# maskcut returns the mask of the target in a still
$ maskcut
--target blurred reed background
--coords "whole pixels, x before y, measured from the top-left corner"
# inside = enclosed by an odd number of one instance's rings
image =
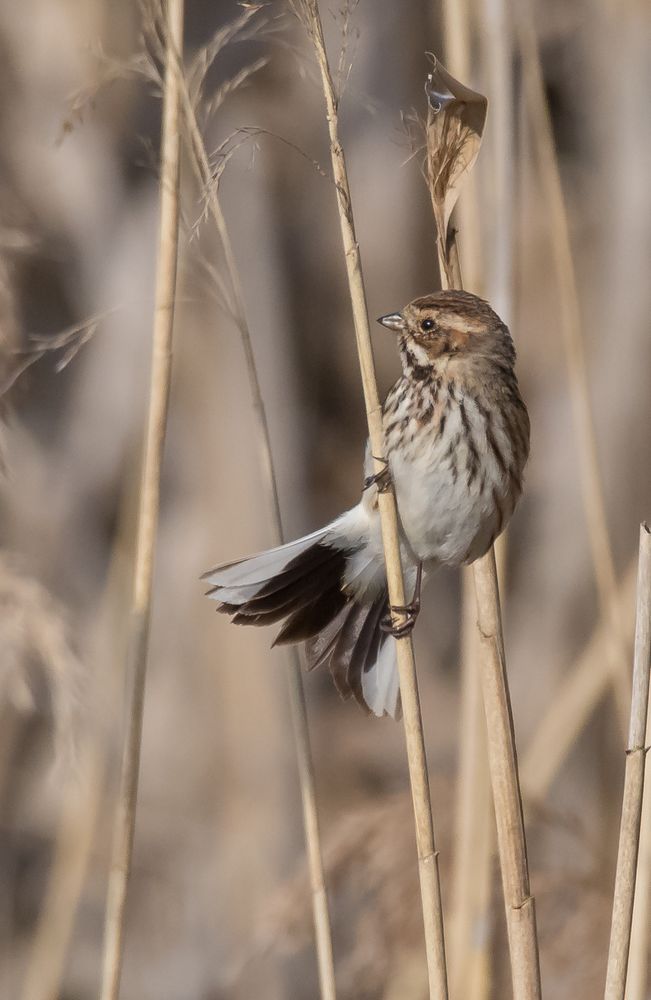
[[[585,442],[578,433],[563,336],[568,290],[554,263],[567,221],[576,277],[588,385],[624,641],[619,660],[630,674],[638,521],[649,516],[651,489],[650,189],[648,112],[651,14],[641,2],[508,3],[364,0],[323,14],[332,60],[346,85],[340,113],[372,317],[439,286],[428,193],[400,117],[424,109],[425,51],[436,52],[466,82],[493,101],[471,195],[462,192],[459,220],[466,288],[489,296],[510,318],[534,434],[526,494],[509,532],[504,569],[505,626],[546,995],[558,1000],[591,1000],[603,990],[626,743],[611,672],[615,618],[598,594],[582,476]],[[0,6],[0,339],[4,402],[0,646],[0,997],[81,1000],[97,996],[110,842],[123,717],[121,691],[143,418],[148,380],[157,222],[160,107],[155,81],[143,79],[141,11],[127,2],[26,0]],[[270,634],[230,628],[203,598],[198,576],[209,566],[267,546],[272,540],[241,343],[218,288],[225,263],[210,223],[195,227],[204,207],[188,159],[182,163],[183,218],[171,407],[165,461],[134,865],[127,906],[123,1000],[311,998],[318,994],[298,792],[282,651],[269,651]],[[366,429],[337,219],[328,171],[327,138],[315,65],[299,24],[280,0],[259,11],[210,68],[200,109],[208,151],[237,147],[224,166],[219,189],[237,260],[269,419],[286,535],[313,529],[357,499]],[[333,921],[338,994],[342,1000],[420,1000],[427,991],[413,829],[402,728],[340,703],[326,675],[305,678]],[[441,572],[428,589],[415,638],[449,938],[454,938],[453,876],[460,727],[461,584],[457,573]],[[491,905],[471,929],[480,985],[457,987],[454,1000],[509,996],[509,970],[495,861],[488,870]],[[186,9],[186,62],[244,10],[232,0],[191,0]],[[374,344],[382,391],[398,373],[395,345],[379,327]],[[558,160],[545,155],[544,108],[549,108]],[[97,316],[98,328],[69,361],[84,332],[60,336]],[[552,175],[558,164],[568,214],[558,217]],[[532,76],[532,37],[540,51],[543,90]],[[462,215],[464,198],[475,204],[474,224]],[[226,99],[208,115],[215,92]]]

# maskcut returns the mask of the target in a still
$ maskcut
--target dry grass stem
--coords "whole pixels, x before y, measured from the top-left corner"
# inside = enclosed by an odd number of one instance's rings
[[[626,985],[626,1000],[647,1000],[648,969],[649,961],[649,946],[651,927],[651,770],[647,766],[645,773],[641,828],[633,913]],[[647,746],[649,745],[651,733],[651,718],[647,717]]]
[[[603,638],[610,666],[610,677],[604,679],[603,690],[609,678],[613,683],[623,734],[627,730],[630,693],[629,666],[626,638],[616,603],[617,583],[599,468],[598,454],[591,408],[580,308],[567,214],[561,180],[532,14],[528,2],[520,11],[516,24],[524,71],[525,93],[536,158],[550,222],[551,243],[559,294],[560,324],[565,348],[575,425],[577,434],[582,493],[601,614],[610,625]],[[594,705],[591,701],[581,712],[578,729],[582,728]],[[563,706],[557,701],[560,712]]]
[[[460,754],[457,790],[450,946],[450,975],[452,996],[465,1000],[487,1000],[490,988],[490,940],[492,869],[494,849],[494,827],[491,812],[492,803],[487,756],[486,725],[482,702],[479,669],[479,647],[476,624],[477,619],[472,572],[469,568],[463,571],[463,602],[461,640],[461,685]]]
[[[483,690],[488,734],[489,763],[491,775],[511,960],[514,1000],[539,1000],[541,993],[535,902],[530,890],[528,865],[513,723],[504,652],[495,556],[492,548],[488,554],[473,564],[480,640]]]
[[[513,723],[505,661],[495,555],[492,549],[473,564],[480,650],[481,673],[487,726],[489,758],[510,952],[514,1000],[539,1000],[541,993],[535,903],[530,891],[528,865]],[[461,126],[442,122],[435,128],[430,127],[430,118],[458,118],[467,130],[474,127],[477,134],[470,147],[472,158],[477,156],[486,110],[484,98],[483,117],[478,117],[481,96],[470,92],[456,81],[439,64],[428,78],[428,177],[458,176],[460,169],[446,163],[448,156],[461,156],[463,163],[468,156],[461,141],[448,142],[447,137],[460,134]],[[447,287],[462,287],[454,234],[446,230],[437,234],[442,276]],[[437,221],[445,220],[445,192],[439,187],[432,187],[430,191]],[[446,102],[439,98],[444,89],[455,96]],[[429,148],[432,142],[441,142],[438,148]],[[430,161],[436,165],[434,175],[429,167]]]
[[[282,520],[269,429],[246,312],[244,296],[228,230],[219,199],[218,186],[213,180],[210,164],[190,95],[185,85],[182,94],[185,125],[189,136],[192,162],[221,242],[230,286],[226,297],[241,338],[256,424],[256,434],[272,528],[276,545],[283,542]],[[293,731],[299,778],[312,901],[320,989],[322,1000],[335,1000],[336,990],[331,926],[323,865],[313,760],[299,653],[294,647],[288,650],[287,675]]]
[[[651,661],[651,529],[644,523],[640,529],[639,557],[633,677],[628,746],[626,752],[625,778],[618,854],[613,902],[613,910],[604,1000],[624,1000],[636,878],[645,775],[647,718]]]
[[[168,0],[166,11],[166,48],[161,153],[160,220],[153,330],[152,364],[138,520],[133,590],[127,659],[128,709],[106,908],[101,1000],[118,1000],[123,951],[125,906],[131,863],[137,798],[145,684],[152,596],[154,559],[159,515],[161,475],[172,365],[172,346],[179,226],[180,126],[184,0]]]
[[[479,672],[475,601],[471,569],[465,569],[462,575],[462,602],[460,656],[460,680],[461,700],[459,734],[459,758],[456,795],[450,930],[450,984],[452,997],[467,1000],[487,1000],[491,981],[490,925],[491,921],[492,862],[495,848],[490,781],[487,760],[486,727],[481,694],[481,681]],[[455,222],[462,234],[462,270],[468,288],[479,293],[484,289],[482,272],[479,187],[474,171],[465,177],[464,196],[455,208]],[[468,3],[445,1],[442,7],[446,60],[457,79],[469,79],[471,68],[471,16]]]
[[[489,988],[488,915],[487,909],[490,897],[490,868],[493,846],[490,788],[486,752],[486,735],[477,658],[475,599],[471,571],[462,573],[462,605],[460,651],[460,678],[461,700],[459,736],[459,758],[456,801],[456,835],[454,839],[450,957],[452,996],[483,1000]],[[476,176],[472,172],[467,176],[464,197],[455,208],[455,221],[463,235],[462,249],[463,273],[470,288],[478,292],[482,286],[479,192]],[[445,1],[442,6],[446,61],[458,79],[470,78],[471,51],[469,4]]]
[[[491,987],[491,920],[492,864],[495,847],[490,780],[486,749],[486,727],[481,694],[472,570],[463,573],[463,601],[461,651],[461,705],[460,752],[453,882],[452,937],[450,951],[452,995],[469,1000],[486,1000]],[[509,326],[512,309],[512,181],[513,177],[511,31],[503,0],[483,0],[480,44],[486,68],[487,88],[491,95],[491,131],[484,141],[488,146],[489,183],[478,185],[474,172],[468,175],[463,197],[455,209],[455,224],[461,232],[460,254],[465,288],[486,295]],[[470,79],[472,65],[469,3],[443,3],[446,62],[458,79]],[[485,276],[482,267],[480,219],[485,219],[485,244],[489,249]],[[497,543],[498,577],[505,562],[506,534]]]
[[[438,859],[435,847],[428,776],[414,654],[411,635],[396,640],[397,655],[407,751],[414,809],[430,994],[435,1000],[447,1000],[448,991]],[[379,457],[385,453],[381,403],[378,395],[360,255],[355,233],[351,199],[343,148],[339,139],[337,99],[327,56],[317,0],[303,0],[298,11],[313,43],[321,75],[326,106],[332,164],[364,394],[372,453],[375,457],[375,472],[381,472],[385,465]],[[378,494],[390,605],[405,605],[404,581],[400,557],[399,531],[395,496],[392,490]],[[395,624],[399,625],[406,619],[401,615],[395,615]]]

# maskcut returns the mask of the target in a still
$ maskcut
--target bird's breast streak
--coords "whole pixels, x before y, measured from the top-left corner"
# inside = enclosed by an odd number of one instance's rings
[[[423,427],[415,438],[403,447],[394,447],[390,453],[390,464],[402,526],[410,546],[421,560],[457,565],[474,559],[484,553],[500,529],[501,507],[507,502],[508,484],[494,462],[490,461],[477,428],[473,428],[471,438],[466,434],[458,407],[448,408],[444,434],[438,434],[433,423]]]

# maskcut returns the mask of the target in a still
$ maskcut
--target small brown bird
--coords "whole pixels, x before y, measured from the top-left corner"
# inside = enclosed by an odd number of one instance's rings
[[[278,548],[209,571],[203,577],[212,585],[208,593],[237,624],[263,625],[284,622],[274,644],[306,642],[309,667],[327,663],[338,691],[379,716],[399,713],[399,689],[395,651],[390,622],[377,495],[390,478],[394,485],[401,526],[402,557],[406,587],[415,593],[400,634],[411,629],[419,609],[421,579],[441,564],[456,566],[470,563],[483,555],[506,526],[522,490],[523,471],[529,453],[529,419],[514,372],[515,350],[507,327],[485,301],[464,291],[448,290],[417,298],[401,311],[381,317],[379,322],[398,335],[403,374],[388,393],[383,409],[386,452],[386,473],[374,477],[368,445],[365,465],[367,476],[360,502],[321,530]]]

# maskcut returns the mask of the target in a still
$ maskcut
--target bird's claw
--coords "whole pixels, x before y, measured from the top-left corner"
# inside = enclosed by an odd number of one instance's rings
[[[382,619],[380,623],[380,628],[382,631],[392,635],[396,638],[402,638],[409,635],[413,631],[420,609],[420,600],[416,599],[409,604],[397,606],[392,605],[390,608],[390,615]],[[393,618],[394,614],[405,616],[405,620],[399,623],[394,623]]]
[[[413,631],[421,606],[420,594],[422,581],[423,566],[422,561],[418,563],[414,591],[411,601],[405,605],[390,605],[390,614],[380,621],[380,629],[392,635],[396,638],[401,638],[409,635]],[[397,623],[393,622],[393,615],[405,615],[404,621]]]
[[[372,457],[377,461],[381,462],[384,467],[378,472],[366,477],[363,484],[363,492],[375,484],[378,493],[384,493],[390,491],[392,484],[392,479],[387,460],[383,458]]]

